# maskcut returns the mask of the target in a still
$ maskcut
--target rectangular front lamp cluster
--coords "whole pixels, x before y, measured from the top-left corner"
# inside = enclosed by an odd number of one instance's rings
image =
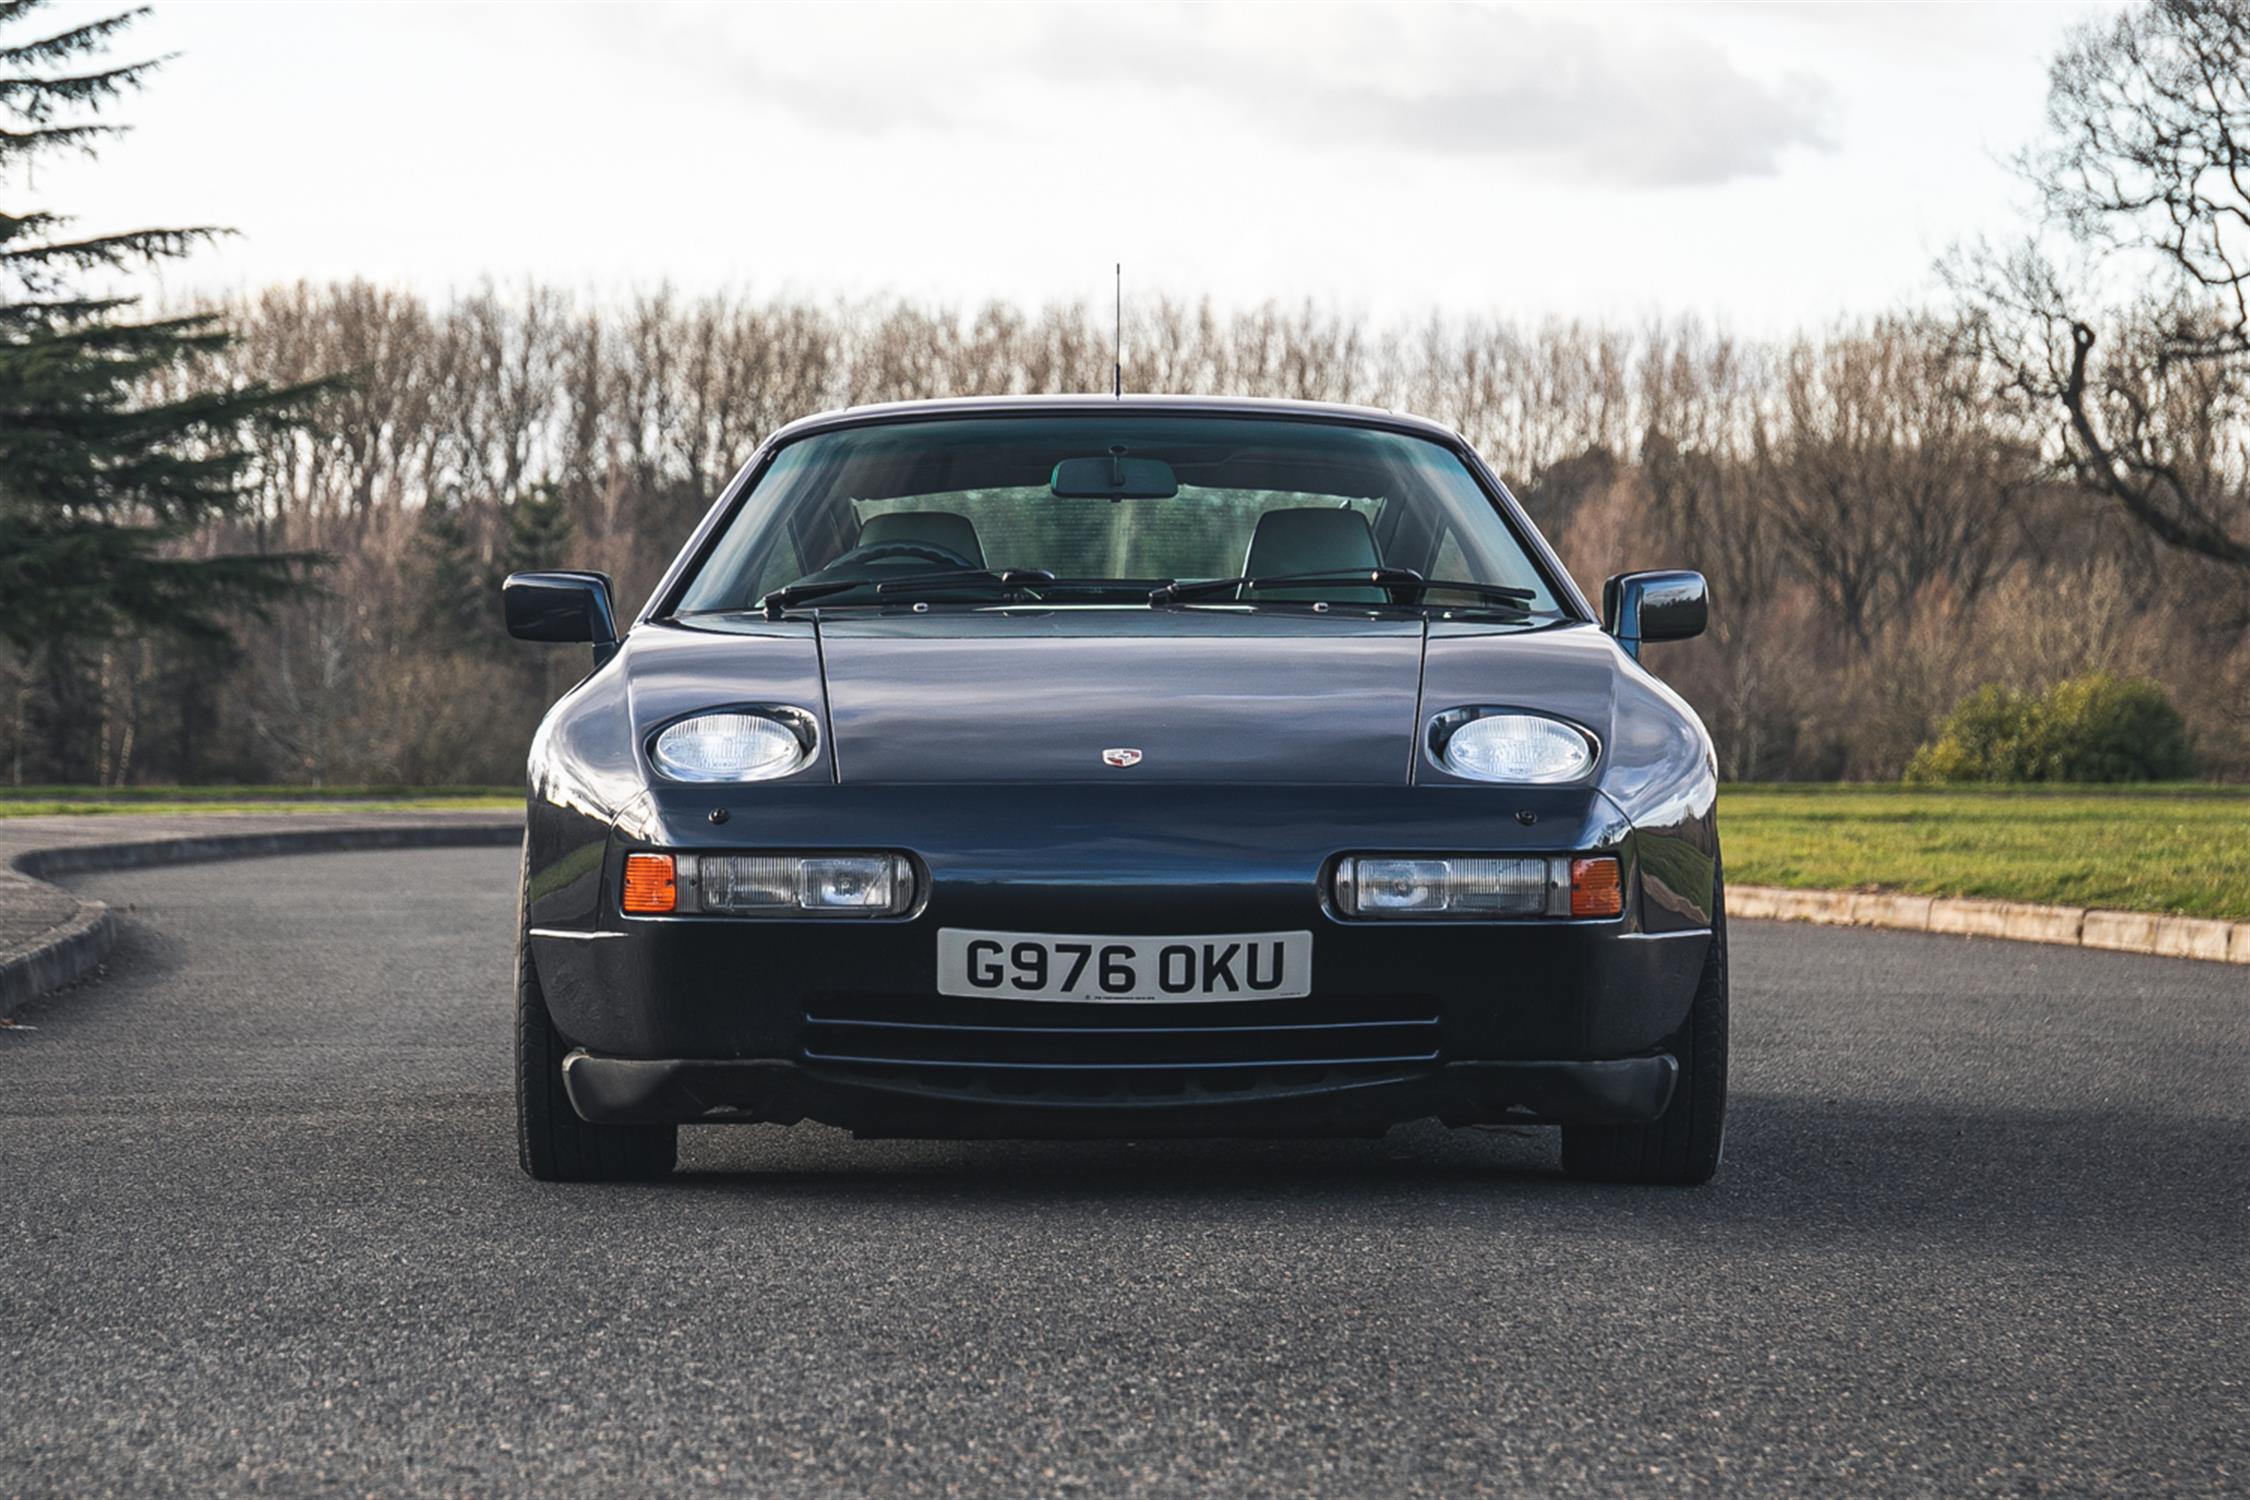
[[[1621,871],[1617,857],[1560,855],[1521,857],[1443,856],[1350,856],[1339,861],[1334,881],[1337,907],[1348,916],[1375,918],[1613,917],[1622,913]]]
[[[912,862],[900,854],[802,854],[708,855],[633,853],[626,856],[621,905],[628,915],[703,915],[883,917],[903,914],[914,904],[915,880]]]

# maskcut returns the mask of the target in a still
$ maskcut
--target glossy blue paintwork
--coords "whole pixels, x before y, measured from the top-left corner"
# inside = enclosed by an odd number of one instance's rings
[[[1681,699],[1618,647],[1481,464],[1497,506],[1555,576],[1570,619],[1519,624],[1402,609],[933,607],[668,620],[644,615],[610,659],[557,703],[536,737],[530,765],[527,876],[534,957],[558,1025],[573,1042],[618,1056],[794,1057],[807,1006],[827,996],[928,994],[939,925],[1122,934],[1313,930],[1316,1001],[1414,1000],[1444,1017],[1449,1058],[1604,1058],[1658,1049],[1685,1013],[1707,942],[1717,870],[1716,781],[1708,736]],[[909,917],[866,922],[623,918],[615,897],[624,853],[644,849],[900,849],[919,860],[929,886]],[[1346,921],[1326,898],[1332,862],[1343,852],[1615,852],[1626,864],[1628,909],[1615,921],[1445,922]],[[646,743],[661,725],[699,710],[760,703],[802,708],[818,726],[812,757],[786,779],[742,786],[673,785],[652,773]],[[1582,784],[1534,788],[1470,783],[1446,771],[1425,744],[1432,715],[1482,704],[1562,716],[1593,734],[1601,754]],[[1321,420],[1365,421],[1460,440],[1408,419],[1322,408],[1251,406]],[[714,508],[682,566],[764,460],[768,447]],[[1103,764],[1113,746],[1144,751],[1130,770]],[[854,412],[792,432],[881,417]],[[1176,403],[1184,409],[1242,410],[1244,403]]]
[[[1374,616],[1246,609],[1228,606],[905,613],[824,619],[821,631],[839,778],[846,783],[983,781],[1400,785],[1409,777],[1423,622],[1409,611]],[[1109,747],[1139,748],[1144,757],[1128,770],[1111,769],[1100,756]]]

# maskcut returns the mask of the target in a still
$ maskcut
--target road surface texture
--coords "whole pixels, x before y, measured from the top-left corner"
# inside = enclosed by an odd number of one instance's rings
[[[507,1083],[513,852],[449,850],[268,859],[89,877],[83,889],[130,911],[109,976],[49,1000],[0,1043],[0,1493],[448,1492],[1042,1495],[1614,1493],[1715,1486],[1747,1492],[2243,1492],[2250,1476],[2250,983],[2239,968],[1998,942],[1745,923],[1736,931],[1736,1083],[1727,1162],[1711,1189],[1650,1190],[1565,1183],[1546,1135],[1409,1129],[1377,1143],[866,1144],[818,1127],[690,1131],[680,1180],[648,1186],[539,1186],[517,1175]]]

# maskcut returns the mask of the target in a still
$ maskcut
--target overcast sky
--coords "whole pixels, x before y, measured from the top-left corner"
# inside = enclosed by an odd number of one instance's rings
[[[599,296],[648,285],[945,301],[1106,299],[1111,261],[1125,261],[1128,294],[1158,290],[1233,304],[1308,297],[1385,318],[1443,312],[1622,320],[1693,311],[1750,332],[1811,323],[1933,295],[1930,261],[1957,238],[2006,229],[2021,201],[1998,160],[2037,131],[2048,59],[2070,24],[2108,9],[2100,4],[1908,7],[1337,5],[508,5],[162,0],[119,52],[180,54],[122,114],[138,128],[93,165],[43,165],[31,196],[98,229],[150,221],[229,223],[241,236],[164,274],[168,291],[232,290],[284,279],[361,276],[439,292],[529,275]],[[117,8],[62,0],[45,22]]]

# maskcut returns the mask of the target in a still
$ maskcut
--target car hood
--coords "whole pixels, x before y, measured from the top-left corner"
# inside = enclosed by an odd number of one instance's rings
[[[1418,727],[1429,715],[1465,705],[1515,706],[1561,716],[1589,728],[1618,758],[1678,759],[1679,713],[1659,712],[1642,732],[1665,739],[1641,748],[1615,737],[1617,694],[1661,692],[1590,625],[1529,629],[1462,621],[1424,623],[1419,617],[1208,610],[1024,610],[826,615],[818,623],[741,618],[635,630],[625,653],[639,738],[674,718],[729,703],[794,703],[823,718],[822,745],[799,777],[852,783],[1141,782],[1390,785],[1457,781],[1420,752]],[[1109,765],[1106,751],[1139,751],[1133,765]]]
[[[1160,610],[1129,614],[1104,610],[825,618],[820,628],[832,747],[838,779],[848,782],[1080,781],[1402,783],[1410,776],[1423,633],[1418,619],[1297,618],[1230,611]],[[1110,765],[1110,751],[1139,753],[1129,766]]]

